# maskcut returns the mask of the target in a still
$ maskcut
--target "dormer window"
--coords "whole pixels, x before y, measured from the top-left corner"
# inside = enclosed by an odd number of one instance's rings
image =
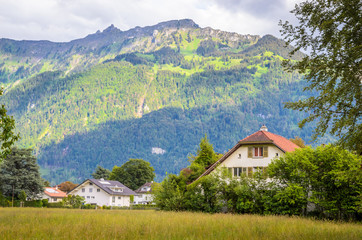
[[[262,157],[263,155],[263,147],[254,147],[254,152],[253,150],[254,154],[254,157]]]
[[[266,146],[255,146],[253,147],[248,147],[248,158],[261,158],[268,157],[268,147]]]

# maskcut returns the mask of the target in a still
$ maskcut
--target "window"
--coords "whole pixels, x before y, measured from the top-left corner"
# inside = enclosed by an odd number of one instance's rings
[[[112,199],[112,203],[116,202],[115,201],[115,196],[113,196]]]
[[[118,197],[118,199],[121,199],[121,197]]]
[[[257,158],[268,157],[268,147],[266,146],[261,147],[259,146],[255,146],[253,147],[248,147],[248,158]]]
[[[53,201],[57,201],[57,198],[53,198]]]
[[[241,154],[238,154],[238,159],[241,159]]]
[[[253,170],[254,173],[258,172],[262,174],[263,176],[267,176],[267,167],[254,167]]]
[[[228,175],[231,176],[233,175],[233,171],[232,173],[233,169],[234,168],[228,168]]]
[[[92,188],[89,188],[89,189],[90,194],[93,190]]]
[[[89,185],[93,185],[93,183],[89,183]]]
[[[243,175],[244,173],[246,176],[247,172],[247,168],[245,167],[237,167],[239,168],[234,168],[234,172],[233,176],[235,177],[239,177]]]
[[[254,147],[254,157],[262,157],[263,155],[263,147]]]
[[[85,192],[85,188],[82,188],[82,192]]]
[[[95,199],[95,196],[91,196],[92,199]]]
[[[87,199],[91,198],[89,197],[91,196],[87,196]]]
[[[276,154],[277,158],[279,155],[277,152]]]
[[[97,189],[97,192],[100,192],[100,189]]]

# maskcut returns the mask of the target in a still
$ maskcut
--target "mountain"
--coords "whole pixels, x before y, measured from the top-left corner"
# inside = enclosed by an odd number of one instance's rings
[[[33,147],[44,177],[53,183],[69,180],[79,182],[89,177],[98,164],[111,170],[114,165],[120,166],[130,158],[142,158],[150,162],[154,168],[159,182],[167,173],[175,173],[188,164],[188,154],[196,152],[199,141],[206,133],[217,152],[224,153],[239,140],[260,128],[265,123],[271,131],[290,138],[297,135],[309,141],[313,128],[312,124],[301,130],[296,125],[306,115],[283,108],[283,102],[295,100],[306,97],[304,92],[305,82],[297,72],[289,73],[282,70],[281,61],[288,57],[289,50],[283,41],[272,36],[242,35],[209,28],[201,28],[190,19],[165,22],[152,26],[121,31],[112,25],[106,29],[76,40],[64,43],[57,43],[46,41],[16,41],[8,39],[0,39],[0,78],[6,91],[0,101],[7,106],[9,113],[15,117],[17,129],[21,135],[18,147]],[[304,54],[298,53],[293,59],[300,59]],[[331,141],[328,136],[322,141]]]

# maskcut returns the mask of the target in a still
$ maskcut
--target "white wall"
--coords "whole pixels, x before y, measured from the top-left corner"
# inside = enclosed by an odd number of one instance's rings
[[[268,157],[258,157],[248,158],[248,147],[253,146],[251,145],[244,145],[240,147],[225,160],[218,168],[223,167],[231,168],[242,167],[267,167],[271,162],[274,158],[284,155],[284,153],[278,148],[273,145],[255,145],[255,147],[263,147],[268,146]]]
[[[153,201],[153,194],[147,193],[142,193],[144,194],[135,195],[134,200],[135,204],[144,204],[145,202],[152,203]]]
[[[61,202],[63,198],[59,197],[51,197],[44,193],[42,193],[41,198],[42,199],[48,199],[48,202],[51,203],[57,202]],[[57,200],[54,200],[55,199]]]
[[[126,196],[114,195],[115,198],[113,203],[112,195],[109,194],[103,190],[96,185],[88,181],[77,187],[77,189],[73,190],[71,194],[76,195],[78,195],[85,198],[85,203],[88,204],[96,204],[99,206],[130,206],[130,196]],[[97,189],[100,189],[98,193]],[[81,190],[84,189],[84,192]],[[89,185],[92,184],[94,185]]]

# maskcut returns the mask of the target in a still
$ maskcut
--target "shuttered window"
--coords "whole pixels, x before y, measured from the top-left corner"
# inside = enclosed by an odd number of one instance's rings
[[[253,147],[248,147],[248,158],[252,158],[253,156],[253,152],[252,154]]]
[[[250,152],[252,153],[252,157],[268,157],[268,147],[266,146],[264,147],[253,147]],[[249,156],[249,153],[248,154]]]

